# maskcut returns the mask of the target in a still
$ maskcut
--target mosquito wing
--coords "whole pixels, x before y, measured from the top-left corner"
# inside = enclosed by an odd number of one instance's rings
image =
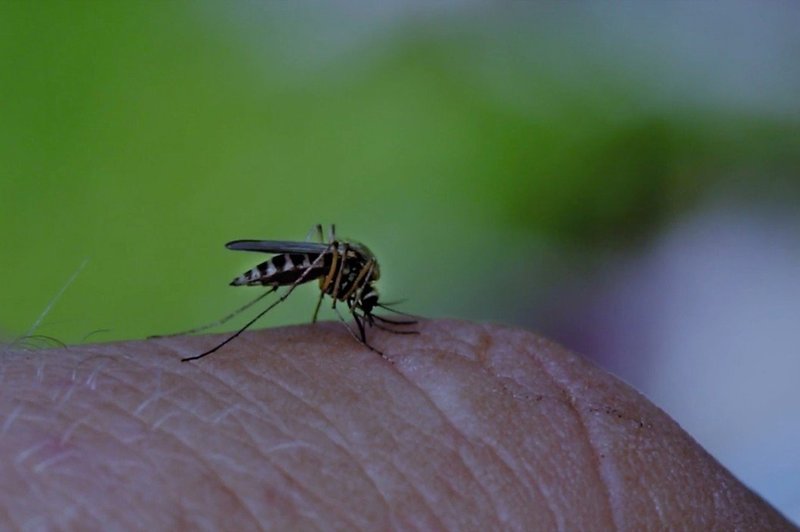
[[[227,249],[279,254],[280,253],[304,253],[314,255],[318,255],[326,252],[329,248],[328,244],[309,242],[283,241],[255,240],[237,240],[226,243]]]

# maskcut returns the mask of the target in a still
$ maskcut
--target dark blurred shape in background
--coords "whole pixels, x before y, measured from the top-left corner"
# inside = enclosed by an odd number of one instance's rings
[[[368,243],[382,262],[381,290],[386,300],[405,299],[404,309],[431,317],[452,316],[517,324],[550,335],[628,380],[665,408],[727,466],[794,520],[800,519],[800,428],[796,326],[800,308],[800,243],[797,205],[800,187],[800,7],[796,4],[656,4],[573,6],[476,6],[469,2],[352,4],[337,9],[261,6],[250,3],[3,2],[0,8],[0,276],[4,281],[0,328],[8,340],[47,345],[41,334],[67,343],[132,338],[184,329],[213,320],[253,297],[253,291],[228,288],[227,282],[259,258],[223,250],[224,241],[243,238],[302,239],[311,224],[337,222],[340,233]],[[307,321],[314,305],[312,288],[263,319],[262,326]]]

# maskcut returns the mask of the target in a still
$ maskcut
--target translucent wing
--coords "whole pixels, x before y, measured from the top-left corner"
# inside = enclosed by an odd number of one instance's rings
[[[329,249],[329,244],[310,242],[282,241],[254,240],[236,240],[226,244],[227,249],[271,253],[304,253],[314,255],[318,255],[325,252]]]

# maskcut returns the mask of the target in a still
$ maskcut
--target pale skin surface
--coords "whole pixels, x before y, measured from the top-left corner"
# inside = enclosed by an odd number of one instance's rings
[[[419,336],[400,336],[372,330],[371,339],[394,363],[362,347],[337,323],[249,332],[203,361],[180,363],[179,358],[205,351],[224,336],[181,337],[40,351],[0,350],[0,529],[92,529],[355,530],[606,530],[611,529],[792,530],[794,526],[722,468],[668,417],[636,392],[577,356],[530,333],[490,325],[448,321],[421,322]]]

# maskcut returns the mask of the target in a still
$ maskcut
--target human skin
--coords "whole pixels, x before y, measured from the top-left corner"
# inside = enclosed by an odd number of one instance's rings
[[[397,335],[371,330],[370,341],[387,355],[387,361],[356,342],[338,322],[248,332],[211,356],[192,362],[179,361],[215,345],[224,335],[167,338],[36,351],[0,350],[0,529],[67,529],[372,530],[607,530],[611,529],[794,530],[793,525],[725,470],[659,409],[627,385],[559,346],[525,331],[458,321],[423,321],[417,335]]]

